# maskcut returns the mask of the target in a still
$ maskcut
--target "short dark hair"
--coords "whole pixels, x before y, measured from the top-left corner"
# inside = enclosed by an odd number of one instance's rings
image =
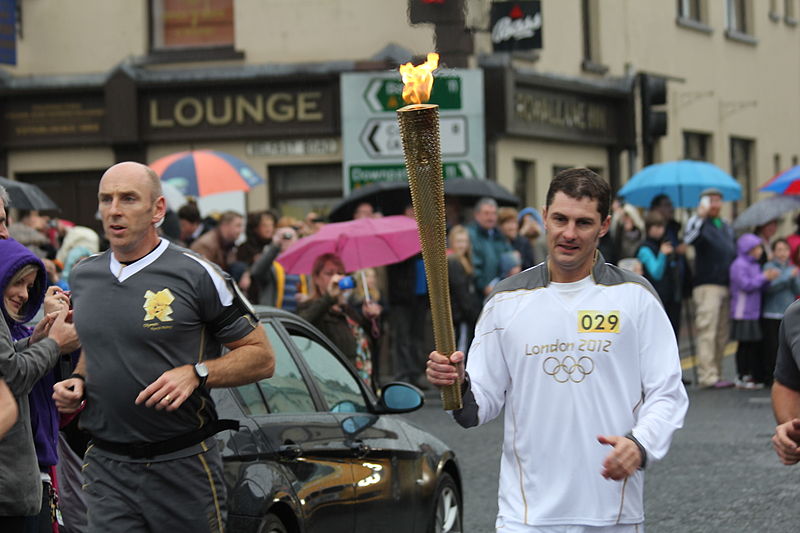
[[[663,215],[659,212],[654,210],[650,210],[647,214],[645,218],[645,231],[649,232],[650,228],[655,226],[664,227],[666,226],[666,221]]]
[[[603,222],[609,214],[611,199],[611,189],[609,184],[595,172],[586,168],[571,168],[560,171],[552,180],[547,193],[546,204],[549,209],[557,192],[562,192],[571,198],[579,200],[586,197],[592,200],[597,200],[597,208]]]
[[[179,219],[185,220],[190,223],[200,223],[202,220],[199,210],[195,202],[189,202],[180,207],[177,213]]]
[[[782,243],[788,246],[791,251],[791,246],[787,239],[785,238],[778,238],[771,244],[771,248],[773,252],[775,251],[778,244]]]
[[[660,206],[664,200],[669,200],[671,201],[670,197],[666,194],[665,193],[661,193],[657,195],[651,200],[650,206],[650,210]]]

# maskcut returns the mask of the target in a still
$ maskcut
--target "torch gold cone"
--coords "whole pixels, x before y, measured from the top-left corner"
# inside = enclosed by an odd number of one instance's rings
[[[418,104],[402,107],[397,112],[413,206],[418,227],[429,292],[436,351],[448,356],[456,350],[450,300],[446,248],[446,230],[443,180],[441,158],[438,106],[429,104]],[[460,385],[457,381],[452,386],[440,387],[444,410],[460,409],[462,405]]]

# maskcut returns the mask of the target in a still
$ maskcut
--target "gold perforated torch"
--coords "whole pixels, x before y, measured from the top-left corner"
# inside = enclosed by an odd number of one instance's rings
[[[441,159],[438,105],[427,104],[433,84],[433,72],[438,66],[438,54],[429,53],[425,63],[416,67],[409,63],[399,67],[404,82],[403,97],[406,106],[401,108],[397,112],[412,200],[420,238],[431,307],[436,351],[449,356],[455,351],[455,340],[450,301],[446,252],[446,233],[443,177]],[[441,395],[445,411],[462,408],[460,384],[457,382],[450,386],[441,387]]]

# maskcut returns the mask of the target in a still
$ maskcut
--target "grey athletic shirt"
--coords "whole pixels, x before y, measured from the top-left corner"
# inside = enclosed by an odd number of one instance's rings
[[[174,412],[135,405],[134,400],[141,391],[169,369],[218,357],[221,351],[221,344],[239,340],[251,332],[258,324],[248,304],[239,296],[227,274],[194,253],[162,240],[160,245],[148,255],[128,266],[120,264],[109,251],[90,257],[79,264],[71,279],[75,312],[74,321],[85,352],[87,373],[86,392],[87,406],[82,415],[82,427],[95,437],[112,442],[157,442],[198,429],[218,416],[207,390],[198,389]]]
[[[785,386],[796,391],[800,391],[800,300],[796,300],[787,308],[780,326],[779,343],[774,378]]]

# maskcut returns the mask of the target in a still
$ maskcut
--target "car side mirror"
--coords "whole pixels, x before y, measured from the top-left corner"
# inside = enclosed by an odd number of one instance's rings
[[[424,397],[419,389],[406,383],[398,382],[392,382],[383,387],[380,399],[380,405],[386,412],[395,413],[411,412],[420,408],[424,403]]]

